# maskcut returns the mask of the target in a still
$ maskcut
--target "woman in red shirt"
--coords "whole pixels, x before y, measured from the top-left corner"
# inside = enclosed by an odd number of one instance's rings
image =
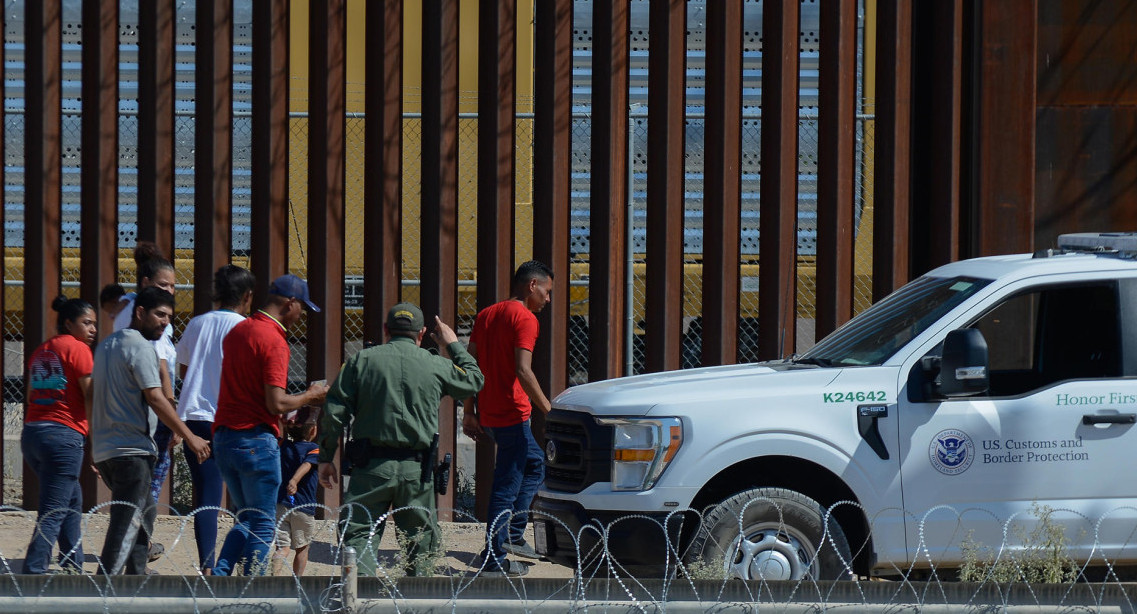
[[[83,462],[85,438],[88,432],[88,423],[85,396],[90,386],[93,361],[91,346],[96,340],[96,311],[86,301],[59,296],[51,306],[58,313],[57,335],[37,348],[29,361],[29,388],[28,407],[21,439],[21,447],[26,462],[39,479],[40,487],[37,528],[28,547],[22,570],[26,574],[41,574],[47,572],[54,544],[59,541],[62,568],[81,572],[83,559],[81,540],[82,497],[79,477]]]

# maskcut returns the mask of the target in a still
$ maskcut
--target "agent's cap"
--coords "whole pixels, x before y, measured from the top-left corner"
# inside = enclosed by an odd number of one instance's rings
[[[424,317],[420,308],[412,303],[407,302],[397,304],[390,309],[388,313],[386,322],[388,330],[394,332],[404,332],[417,333],[424,328]]]
[[[286,274],[275,279],[271,284],[267,293],[279,296],[301,300],[313,311],[320,312],[320,308],[313,303],[310,299],[308,284],[303,279],[291,274]]]

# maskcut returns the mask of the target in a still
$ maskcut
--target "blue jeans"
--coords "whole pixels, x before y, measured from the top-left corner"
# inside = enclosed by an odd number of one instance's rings
[[[213,455],[203,463],[198,463],[196,455],[191,451],[187,443],[183,443],[187,463],[190,473],[193,492],[194,520],[194,531],[201,571],[213,569],[218,528],[218,510],[201,508],[219,508],[221,504],[223,485],[222,477]],[[208,441],[212,440],[211,428],[213,422],[202,420],[187,420],[186,424],[190,431]]]
[[[492,547],[485,566],[487,570],[497,569],[506,556],[503,546],[507,537],[511,543],[520,544],[524,542],[524,533],[527,525],[529,508],[544,478],[544,456],[531,431],[530,422],[527,420],[519,424],[506,427],[486,427],[485,430],[495,442],[497,447],[493,480],[488,510],[487,527],[487,543]]]
[[[54,544],[58,541],[61,553],[61,567],[81,570],[84,557],[81,540],[82,493],[79,480],[84,457],[84,436],[77,431],[58,422],[43,420],[25,424],[21,438],[21,446],[24,458],[39,480],[40,487],[38,505],[37,528],[28,546],[21,573],[28,574],[41,574],[47,572]]]
[[[276,500],[281,481],[280,451],[274,432],[264,427],[246,430],[234,430],[222,427],[214,432],[212,452],[229,493],[233,505],[238,510],[237,521],[226,537],[213,570],[214,575],[230,576],[237,562],[243,563],[243,574],[248,575],[266,573],[269,550],[274,541]]]

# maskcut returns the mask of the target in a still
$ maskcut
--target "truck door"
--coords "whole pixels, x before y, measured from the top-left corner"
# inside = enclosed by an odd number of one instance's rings
[[[1133,284],[1111,280],[1032,287],[1011,295],[968,324],[982,331],[988,344],[990,387],[985,395],[947,401],[928,391],[919,362],[913,368],[907,391],[899,400],[901,469],[909,559],[919,566],[960,563],[965,540],[995,556],[1004,543],[1011,548],[1021,545],[1036,525],[1038,505],[1055,509],[1052,519],[1062,523],[1070,556],[1083,561],[1092,555],[1096,564],[1137,559],[1137,542],[1131,530],[1137,517],[1137,472],[1132,469],[1137,443],[1137,379],[1130,378],[1134,357],[1124,355],[1123,325]]]

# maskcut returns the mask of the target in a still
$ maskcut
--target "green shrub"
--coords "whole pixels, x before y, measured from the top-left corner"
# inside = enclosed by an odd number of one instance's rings
[[[717,557],[713,560],[707,560],[700,557],[683,566],[682,572],[688,579],[695,580],[722,580],[726,578],[725,557]]]
[[[473,476],[465,471],[459,469],[455,471],[452,485],[454,489],[454,520],[464,522],[472,521],[476,517],[475,512],[476,501],[475,480]]]
[[[1030,583],[1070,583],[1078,579],[1080,567],[1067,553],[1069,541],[1065,534],[1065,526],[1054,521],[1052,508],[1034,502],[1030,511],[1037,521],[1029,533],[1021,522],[1012,523],[1009,533],[1022,543],[1020,549],[1005,548],[997,561],[991,549],[973,539],[973,532],[969,531],[961,546],[964,561],[958,573],[962,581],[977,582],[991,581],[1002,585],[1018,581]]]
[[[194,511],[192,481],[188,464],[184,456],[184,447],[179,444],[171,451],[171,464],[169,476],[172,502],[172,508],[182,515],[186,515]]]

